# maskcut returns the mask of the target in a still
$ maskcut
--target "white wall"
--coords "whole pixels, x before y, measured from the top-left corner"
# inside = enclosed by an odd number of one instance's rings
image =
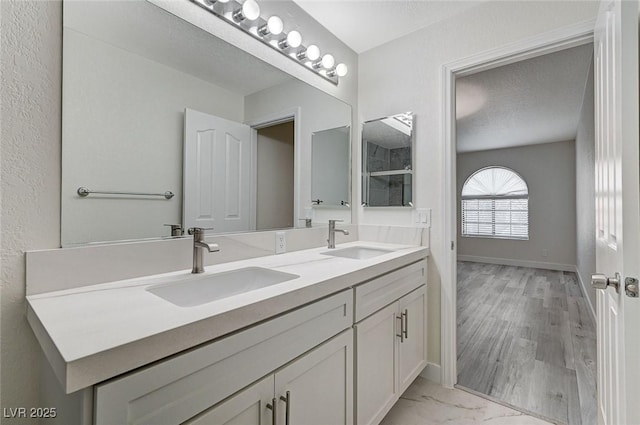
[[[529,240],[515,240],[463,237],[458,233],[458,256],[484,257],[509,260],[514,260],[534,266],[538,263],[546,263],[549,268],[557,267],[563,270],[572,270],[576,262],[576,162],[575,145],[573,141],[567,141],[510,148],[457,154],[457,182],[458,228],[460,228],[460,207],[462,187],[465,181],[476,171],[487,166],[502,166],[512,169],[524,179],[529,188]]]
[[[442,204],[444,178],[442,125],[443,113],[442,65],[570,24],[594,18],[598,9],[598,1],[539,1],[493,2],[482,3],[461,14],[361,54],[359,58],[358,91],[358,122],[412,110],[416,115],[416,164],[415,168],[416,196],[414,204],[419,208],[433,208],[429,270],[428,306],[429,361],[440,364],[440,269],[443,265],[444,255]],[[358,224],[376,223],[381,224],[411,225],[411,210],[369,209],[358,210]],[[353,199],[360,199],[360,183]],[[354,159],[354,164],[360,169],[360,162]],[[359,150],[354,157],[359,158]]]
[[[296,155],[301,165],[297,171],[298,194],[299,198],[297,214],[299,218],[305,218],[305,209],[311,207],[311,176],[312,136],[314,132],[351,125],[351,107],[347,104],[323,93],[297,80],[291,81],[250,95],[245,98],[245,122],[250,123],[261,120],[266,116],[272,115],[278,111],[290,111],[300,108],[299,127],[299,142]],[[314,221],[321,221],[321,213],[331,218],[351,220],[350,210],[333,208],[314,211]],[[304,222],[299,221],[296,226],[304,226]]]
[[[595,216],[595,141],[594,108],[593,64],[589,72],[585,90],[584,97],[576,139],[576,196],[577,214],[576,218],[577,236],[577,265],[578,273],[592,311],[595,312],[596,290],[591,288],[590,281],[590,275],[596,272],[596,250],[595,233],[596,229]]]
[[[184,109],[188,108],[239,122],[244,118],[244,96],[224,89],[185,73],[83,34],[67,27],[64,32],[64,65],[63,132],[64,146],[62,184],[62,246],[90,242],[168,236],[170,232],[164,223],[182,223],[182,185]],[[81,186],[95,190],[163,193],[168,190],[176,195],[171,199],[142,197],[138,198],[91,196],[82,199],[75,191]]]
[[[0,36],[1,108],[0,112],[1,216],[1,292],[0,391],[1,407],[39,407],[39,376],[41,351],[25,318],[25,272],[24,251],[33,249],[59,246],[60,240],[61,82],[62,14],[61,3],[56,1],[1,1],[0,6]]]

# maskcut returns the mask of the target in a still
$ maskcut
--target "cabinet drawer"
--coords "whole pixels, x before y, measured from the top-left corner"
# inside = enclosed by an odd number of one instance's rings
[[[347,290],[238,333],[177,356],[148,368],[96,386],[95,391],[95,409],[96,425],[131,424],[152,424],[156,425],[181,423],[220,401],[351,326],[353,300],[351,291]]]
[[[425,259],[372,280],[361,285],[355,287],[355,321],[357,322],[376,312],[385,306],[393,302],[422,285],[426,283],[427,267],[427,263]]]

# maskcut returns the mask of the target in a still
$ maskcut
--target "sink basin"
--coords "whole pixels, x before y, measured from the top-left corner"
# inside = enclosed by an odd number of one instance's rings
[[[367,247],[359,246],[350,247],[323,252],[322,254],[327,255],[346,258],[357,259],[367,259],[393,252],[393,250],[378,248]]]
[[[180,307],[191,307],[200,305],[224,298],[262,288],[298,278],[298,275],[257,267],[250,267],[209,275],[199,276],[183,281],[178,281],[154,285],[145,290]]]

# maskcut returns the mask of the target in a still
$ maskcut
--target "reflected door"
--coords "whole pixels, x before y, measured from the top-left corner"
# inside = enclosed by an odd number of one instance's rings
[[[186,108],[185,114],[184,157],[183,182],[184,186],[183,213],[183,225],[187,228],[194,227],[213,228],[217,232],[233,232],[250,230],[251,192],[251,131],[250,126]]]

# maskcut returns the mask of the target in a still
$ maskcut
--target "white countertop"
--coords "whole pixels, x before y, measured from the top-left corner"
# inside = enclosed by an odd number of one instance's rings
[[[205,274],[193,275],[187,270],[72,289],[28,296],[28,319],[54,370],[67,392],[78,390],[216,338],[347,288],[426,257],[429,251],[426,247],[367,242],[353,242],[339,245],[337,249],[352,246],[380,247],[394,251],[373,258],[361,260],[322,255],[328,249],[324,247],[221,264],[206,267]],[[182,277],[186,280],[245,267],[263,267],[301,276],[292,280],[193,307],[179,307],[147,291],[149,286]]]

